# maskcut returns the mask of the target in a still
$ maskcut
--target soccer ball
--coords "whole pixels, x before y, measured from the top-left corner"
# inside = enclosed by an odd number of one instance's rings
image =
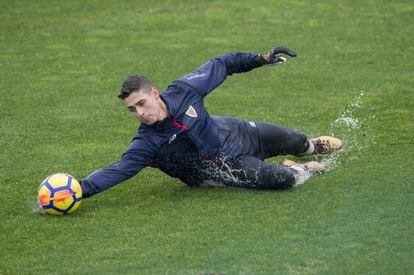
[[[45,179],[41,184],[39,188],[38,197],[38,201],[40,206],[44,209],[46,213],[54,215],[63,215],[70,214],[77,210],[77,209],[81,203],[82,191],[81,187],[79,183],[73,176],[63,173],[58,173],[50,176]]]

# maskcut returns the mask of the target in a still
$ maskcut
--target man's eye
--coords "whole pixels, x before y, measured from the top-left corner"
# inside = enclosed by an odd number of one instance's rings
[[[138,102],[137,106],[143,106],[145,102],[146,101],[142,101]]]
[[[130,112],[134,112],[136,110],[132,108],[128,108],[128,109]]]

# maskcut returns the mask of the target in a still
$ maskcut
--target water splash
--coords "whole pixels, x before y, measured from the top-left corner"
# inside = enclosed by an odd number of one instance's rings
[[[296,173],[294,174],[295,178],[295,182],[294,187],[296,187],[305,183],[308,179],[312,177],[312,174],[308,171],[301,171],[300,173]]]
[[[339,118],[338,118],[332,123],[330,128],[332,133],[334,128],[336,128],[340,127],[345,130],[349,132],[361,128],[361,123],[360,119],[355,116],[356,111],[361,108],[363,107],[362,100],[363,95],[364,97],[364,91],[361,91],[359,95],[355,98],[351,104],[348,104],[346,108]]]
[[[346,161],[352,161],[358,158],[360,153],[370,144],[375,144],[375,138],[369,125],[376,117],[374,113],[375,109],[364,102],[365,91],[360,91],[359,95],[354,98],[331,124],[328,130],[328,134],[332,136],[337,137],[343,141],[343,148],[328,155],[324,155],[318,160],[326,166],[326,171],[329,171],[340,165],[342,160],[346,155]],[[313,175],[305,172],[295,175],[297,181],[295,186],[301,185]]]
[[[45,214],[45,212],[44,210],[39,204],[37,196],[35,196],[33,197],[27,201],[28,206],[32,213],[39,214]]]
[[[247,172],[242,169],[236,169],[227,163],[231,162],[231,158],[226,156],[218,166],[208,161],[205,164],[205,169],[203,172],[211,176],[212,179],[207,180],[203,181],[200,185],[206,187],[217,187],[234,186],[252,185],[253,182],[259,182],[259,175],[260,168],[254,171],[255,177],[253,180],[247,176]]]
[[[335,123],[342,124],[350,131],[353,129],[358,129],[361,127],[360,122],[358,119],[359,118],[355,118],[348,116],[347,117],[344,113],[341,117],[335,120]]]
[[[360,90],[360,93],[353,99],[330,125],[326,134],[337,137],[343,141],[343,148],[328,155],[318,156],[320,162],[325,165],[327,171],[331,170],[340,164],[344,156],[347,156],[347,161],[351,161],[358,158],[359,152],[363,151],[369,144],[375,143],[375,138],[369,126],[369,121],[375,119],[374,108],[364,103],[365,92]],[[247,176],[237,177],[235,175],[246,172],[241,170],[234,170],[224,162],[224,166],[219,168],[213,165],[206,172],[211,175],[215,175],[216,179],[204,181],[201,186],[220,187],[226,186],[230,181],[232,186],[238,185],[251,184],[251,180],[245,181],[240,178],[247,178]],[[295,186],[303,184],[314,175],[305,170],[295,174],[296,181]],[[255,175],[258,177],[258,170]]]
[[[340,138],[343,142],[343,149],[322,157],[321,161],[326,167],[328,171],[334,168],[341,163],[342,156],[349,155],[351,156],[346,161],[351,161],[358,158],[358,153],[362,151],[370,144],[375,143],[375,138],[369,125],[370,120],[375,119],[374,108],[364,103],[365,91],[360,91],[359,95],[354,98],[351,102],[339,116],[339,117],[332,122],[329,128],[328,133],[332,136]]]

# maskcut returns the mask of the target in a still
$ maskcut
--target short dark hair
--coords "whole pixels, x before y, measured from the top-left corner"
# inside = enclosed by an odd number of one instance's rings
[[[152,82],[146,77],[142,75],[132,75],[127,78],[124,82],[121,89],[120,93],[117,98],[123,99],[122,100],[126,98],[133,92],[137,92],[141,90],[148,91],[149,93],[149,91],[153,86]]]

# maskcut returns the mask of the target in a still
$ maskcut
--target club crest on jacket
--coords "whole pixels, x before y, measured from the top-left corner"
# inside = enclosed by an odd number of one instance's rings
[[[186,112],[184,113],[187,115],[191,117],[196,118],[198,116],[196,111],[193,107],[193,106],[190,105]]]

